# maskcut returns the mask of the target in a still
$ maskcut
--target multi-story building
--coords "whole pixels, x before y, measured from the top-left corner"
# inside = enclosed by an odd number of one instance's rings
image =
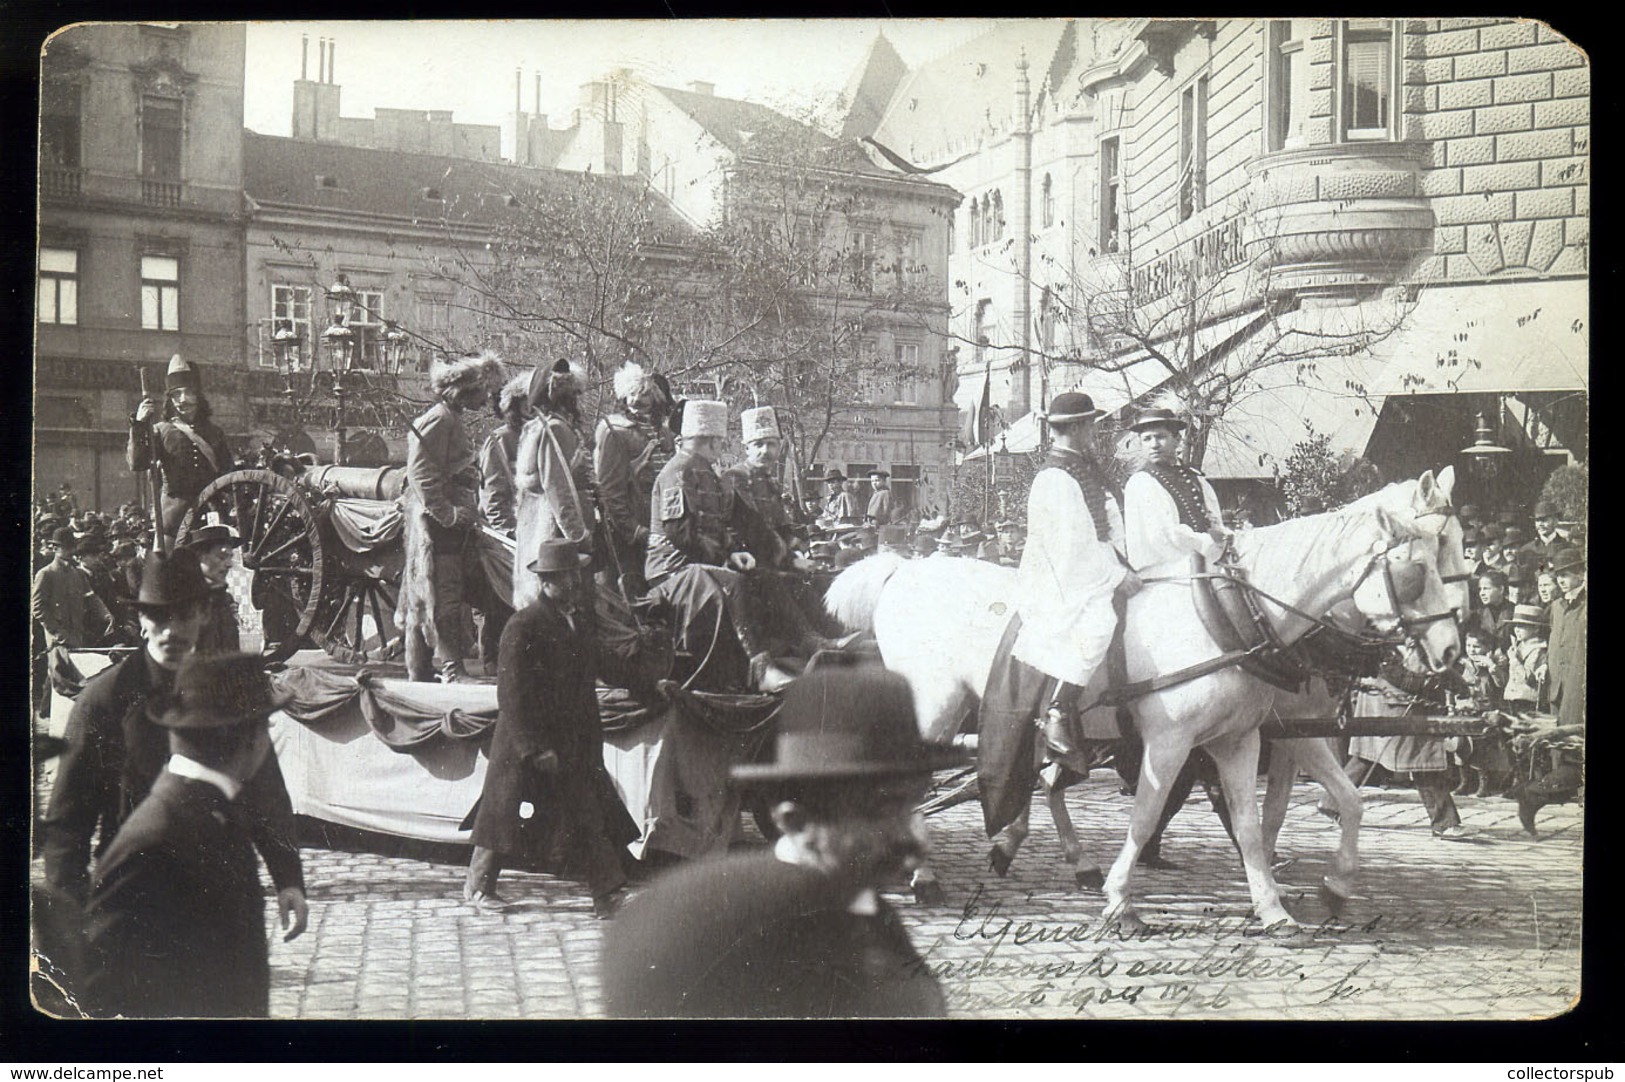
[[[244,408],[242,162],[244,27],[240,24],[127,24],[74,25],[52,36],[43,56],[35,387],[35,483],[44,492],[68,482],[87,504],[110,506],[144,497],[144,477],[130,474],[123,462],[128,420],[140,397],[142,365],[160,374],[169,357],[178,352],[200,368],[216,419],[230,436],[241,437],[247,422]]]
[[[1202,466],[1217,479],[1271,478],[1310,426],[1397,476],[1457,462],[1483,413],[1493,438],[1511,450],[1499,487],[1525,503],[1552,464],[1586,456],[1589,72],[1583,53],[1540,22],[1485,19],[1147,20],[1003,27],[900,79],[873,137],[900,156],[965,189],[952,258],[955,336],[973,347],[961,353],[961,405],[980,392],[983,355],[995,367],[994,393],[1017,437],[1037,434],[1018,420],[1050,394],[1078,385],[1113,409],[1165,389],[1180,390],[1206,420]],[[972,87],[987,106],[941,112],[955,84]],[[1478,469],[1462,471],[1468,493],[1487,478]]]
[[[799,298],[808,301],[827,323],[851,323],[851,334],[830,338],[827,349],[852,352],[836,415],[822,436],[806,442],[809,473],[834,466],[859,475],[876,466],[889,469],[898,492],[924,506],[941,501],[951,465],[958,414],[952,402],[952,347],[948,340],[947,261],[951,217],[960,195],[944,184],[879,168],[861,153],[845,155],[831,138],[760,104],[717,96],[710,84],[696,83],[685,89],[655,86],[623,70],[586,85],[568,129],[548,129],[544,118],[528,118],[521,145],[532,148],[537,165],[642,178],[696,230],[722,222],[759,221],[764,228],[802,230],[811,235],[799,241],[814,257]],[[786,157],[763,153],[757,137],[791,139],[811,154],[786,168]],[[803,204],[787,190],[820,193]],[[817,426],[817,418],[808,415],[797,422]],[[787,222],[812,205],[801,221]],[[793,171],[796,182],[777,183]]]

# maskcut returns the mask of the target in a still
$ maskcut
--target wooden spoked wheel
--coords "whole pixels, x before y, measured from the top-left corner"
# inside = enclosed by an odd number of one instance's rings
[[[250,469],[226,473],[206,486],[180,532],[180,544],[213,511],[236,529],[244,543],[239,551],[241,563],[254,575],[250,601],[261,614],[264,630],[264,654],[274,660],[283,660],[295,652],[312,632],[323,599],[325,563],[317,509],[297,483],[268,470]]]
[[[394,621],[405,550],[399,542],[369,553],[355,553],[335,547],[328,557],[327,594],[312,632],[314,640],[333,658],[353,665],[397,660],[403,654],[404,638]]]

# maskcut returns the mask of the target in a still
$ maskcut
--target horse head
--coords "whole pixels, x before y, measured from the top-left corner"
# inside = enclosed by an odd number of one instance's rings
[[[1350,594],[1358,611],[1380,630],[1403,632],[1421,651],[1433,671],[1442,671],[1453,664],[1460,652],[1460,630],[1450,590],[1439,573],[1439,533],[1420,529],[1380,507],[1371,508],[1371,521],[1376,531],[1370,558],[1356,573]]]
[[[1435,474],[1431,471],[1424,472],[1418,480],[1395,483],[1350,505],[1351,509],[1379,508],[1387,513],[1401,529],[1418,537],[1429,537],[1435,540],[1438,572],[1447,589],[1452,607],[1463,612],[1468,608],[1471,570],[1465,559],[1463,543],[1464,529],[1451,501],[1455,478],[1453,465]]]

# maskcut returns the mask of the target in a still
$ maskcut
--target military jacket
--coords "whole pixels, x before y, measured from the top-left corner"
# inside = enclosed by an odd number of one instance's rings
[[[794,528],[794,524],[785,506],[782,488],[770,470],[739,463],[723,471],[722,478],[725,485],[738,495],[744,497],[768,526],[784,535]]]
[[[475,524],[477,517],[477,500],[481,478],[472,443],[461,415],[443,401],[437,403],[414,421],[409,432],[406,465],[408,482],[426,512],[443,527],[468,527]]]
[[[173,534],[187,511],[210,482],[233,468],[234,463],[224,432],[209,420],[189,426],[170,421],[147,423],[131,418],[126,455],[127,464],[132,471],[144,471],[157,465],[162,481],[161,513],[166,532]]]

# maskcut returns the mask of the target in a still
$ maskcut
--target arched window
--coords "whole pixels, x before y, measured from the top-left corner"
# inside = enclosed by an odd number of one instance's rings
[[[1043,178],[1041,189],[1041,228],[1048,228],[1054,225],[1054,197],[1052,179],[1048,173]]]
[[[993,197],[992,213],[993,221],[993,240],[1003,239],[1005,231],[1005,223],[1004,210],[1001,191],[995,190]]]
[[[969,246],[972,250],[981,244],[981,215],[978,201],[973,198],[970,203],[968,241]]]

